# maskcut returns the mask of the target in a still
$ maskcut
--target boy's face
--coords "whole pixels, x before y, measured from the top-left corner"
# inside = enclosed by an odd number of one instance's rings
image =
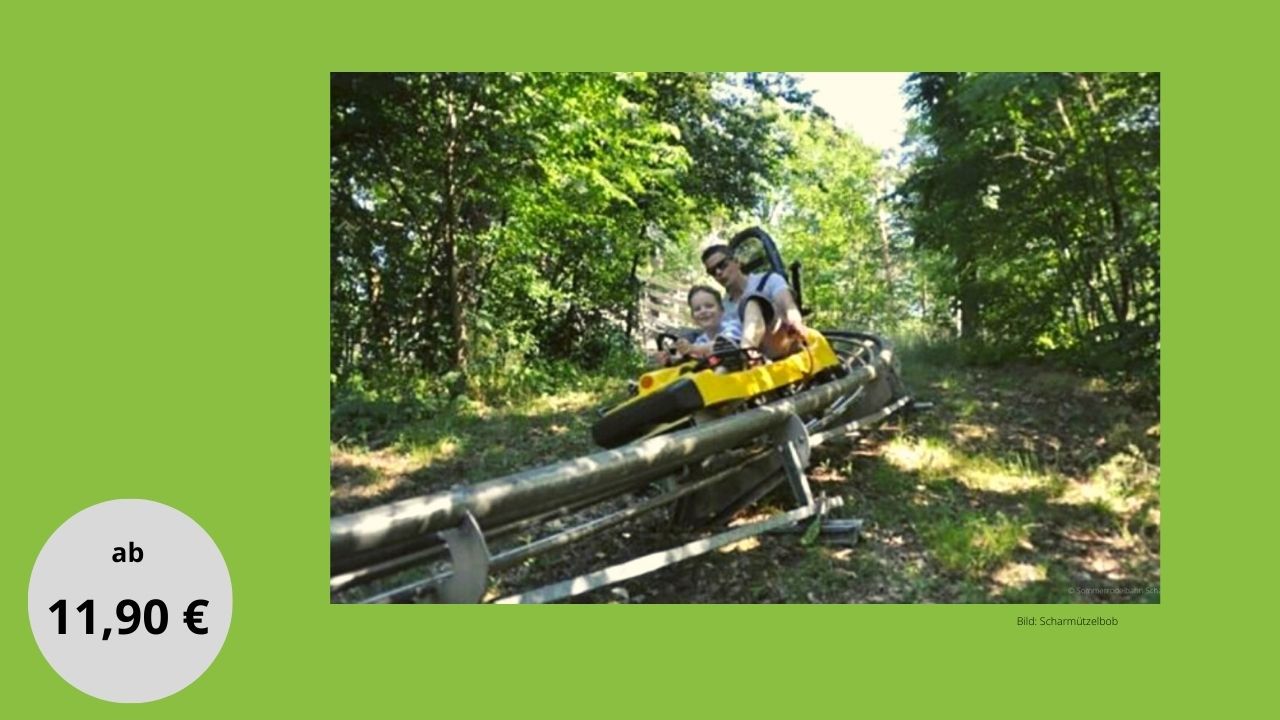
[[[718,330],[723,311],[714,296],[705,292],[696,292],[691,299],[690,307],[693,318],[696,324],[708,334],[712,334]]]

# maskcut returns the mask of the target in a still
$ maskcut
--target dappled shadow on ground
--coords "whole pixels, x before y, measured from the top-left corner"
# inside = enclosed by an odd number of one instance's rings
[[[809,476],[815,492],[841,496],[846,502],[837,514],[866,520],[861,541],[853,547],[806,543],[798,536],[773,535],[752,539],[624,583],[574,598],[574,602],[688,603],[1007,602],[1057,603],[1160,602],[1159,416],[1154,409],[1140,410],[1122,392],[1099,382],[1035,368],[984,370],[916,365],[907,373],[915,395],[936,404],[934,410],[897,420],[859,443],[829,444],[815,450]],[[473,482],[593,452],[588,433],[599,396],[584,394],[505,411],[483,410],[438,418],[404,430],[395,442],[379,450],[335,448],[331,454],[331,509],[342,513],[457,484]],[[564,552],[535,558],[494,580],[489,597],[534,587],[686,542],[699,534],[672,531],[663,517],[654,515]],[[784,490],[757,505],[743,522],[792,506]]]
[[[1020,602],[1069,602],[1119,598],[1094,592],[1103,588],[1148,588],[1159,584],[1158,524],[1132,523],[1134,518],[1104,502],[1074,500],[1075,481],[1030,483],[1016,489],[986,489],[948,473],[901,469],[888,460],[876,459],[852,468],[848,486],[869,525],[858,557],[849,559],[863,581],[850,588],[846,600],[957,602],[999,601]],[[1123,599],[1151,601],[1158,597],[1133,595]]]
[[[520,406],[496,409],[472,403],[451,407],[426,420],[406,426],[376,449],[340,444],[331,447],[331,515],[343,514],[401,499],[494,478],[598,450],[590,441],[590,427],[600,395],[577,391],[552,398],[541,398]]]
[[[922,415],[916,433],[943,439],[962,450],[973,450],[1004,458],[1024,453],[1034,458],[1036,464],[1071,476],[1086,476],[1120,452],[1129,451],[1150,464],[1159,466],[1159,415],[1153,410],[1136,410],[1134,398],[1102,382],[1056,371],[1016,366],[1000,369],[972,370],[924,367],[914,385],[919,395],[935,400],[939,404],[936,413]]]
[[[990,371],[922,368],[913,390],[936,405],[935,410],[902,420],[862,441],[817,449],[809,475],[815,491],[845,498],[840,515],[863,518],[867,522],[861,542],[853,548],[803,544],[798,538],[772,536],[625,584],[620,590],[595,592],[585,601],[696,602],[1015,602],[1045,603],[1160,602],[1159,421],[1156,411],[1135,409],[1123,394],[1095,381],[1029,368]],[[773,501],[782,508],[788,499],[779,495]]]

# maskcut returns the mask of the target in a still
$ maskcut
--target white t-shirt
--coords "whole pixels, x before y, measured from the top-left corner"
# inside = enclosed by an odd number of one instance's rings
[[[748,275],[743,297],[736,301],[726,297],[723,302],[725,310],[725,315],[735,317],[741,322],[743,318],[740,309],[741,302],[753,296],[760,296],[765,298],[776,307],[777,299],[781,292],[790,288],[782,276],[773,271],[766,273],[755,273]]]
[[[740,343],[742,339],[742,327],[736,316],[730,315],[727,309],[721,320],[719,330],[717,331],[716,336],[722,336],[736,343]],[[703,344],[712,342],[715,336],[710,336],[706,332],[702,332],[694,341],[695,344]]]

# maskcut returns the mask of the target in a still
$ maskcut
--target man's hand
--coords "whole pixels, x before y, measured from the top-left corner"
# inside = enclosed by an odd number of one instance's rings
[[[788,319],[781,324],[780,331],[787,337],[803,343],[807,342],[806,337],[807,330],[802,321],[797,320],[795,321]]]

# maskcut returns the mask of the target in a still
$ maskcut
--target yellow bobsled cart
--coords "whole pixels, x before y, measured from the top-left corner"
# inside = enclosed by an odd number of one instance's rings
[[[751,349],[729,348],[697,361],[690,361],[644,373],[633,385],[634,396],[607,411],[592,428],[593,439],[599,446],[610,448],[666,431],[689,421],[696,413],[717,408],[731,409],[734,404],[768,400],[789,392],[842,375],[846,368],[826,337],[818,331],[808,330],[801,340],[801,350],[785,358],[766,363]],[[785,276],[785,269],[772,238],[760,228],[752,227],[737,234],[728,245],[747,273],[769,271]],[[799,262],[790,267],[790,289],[803,313]]]

